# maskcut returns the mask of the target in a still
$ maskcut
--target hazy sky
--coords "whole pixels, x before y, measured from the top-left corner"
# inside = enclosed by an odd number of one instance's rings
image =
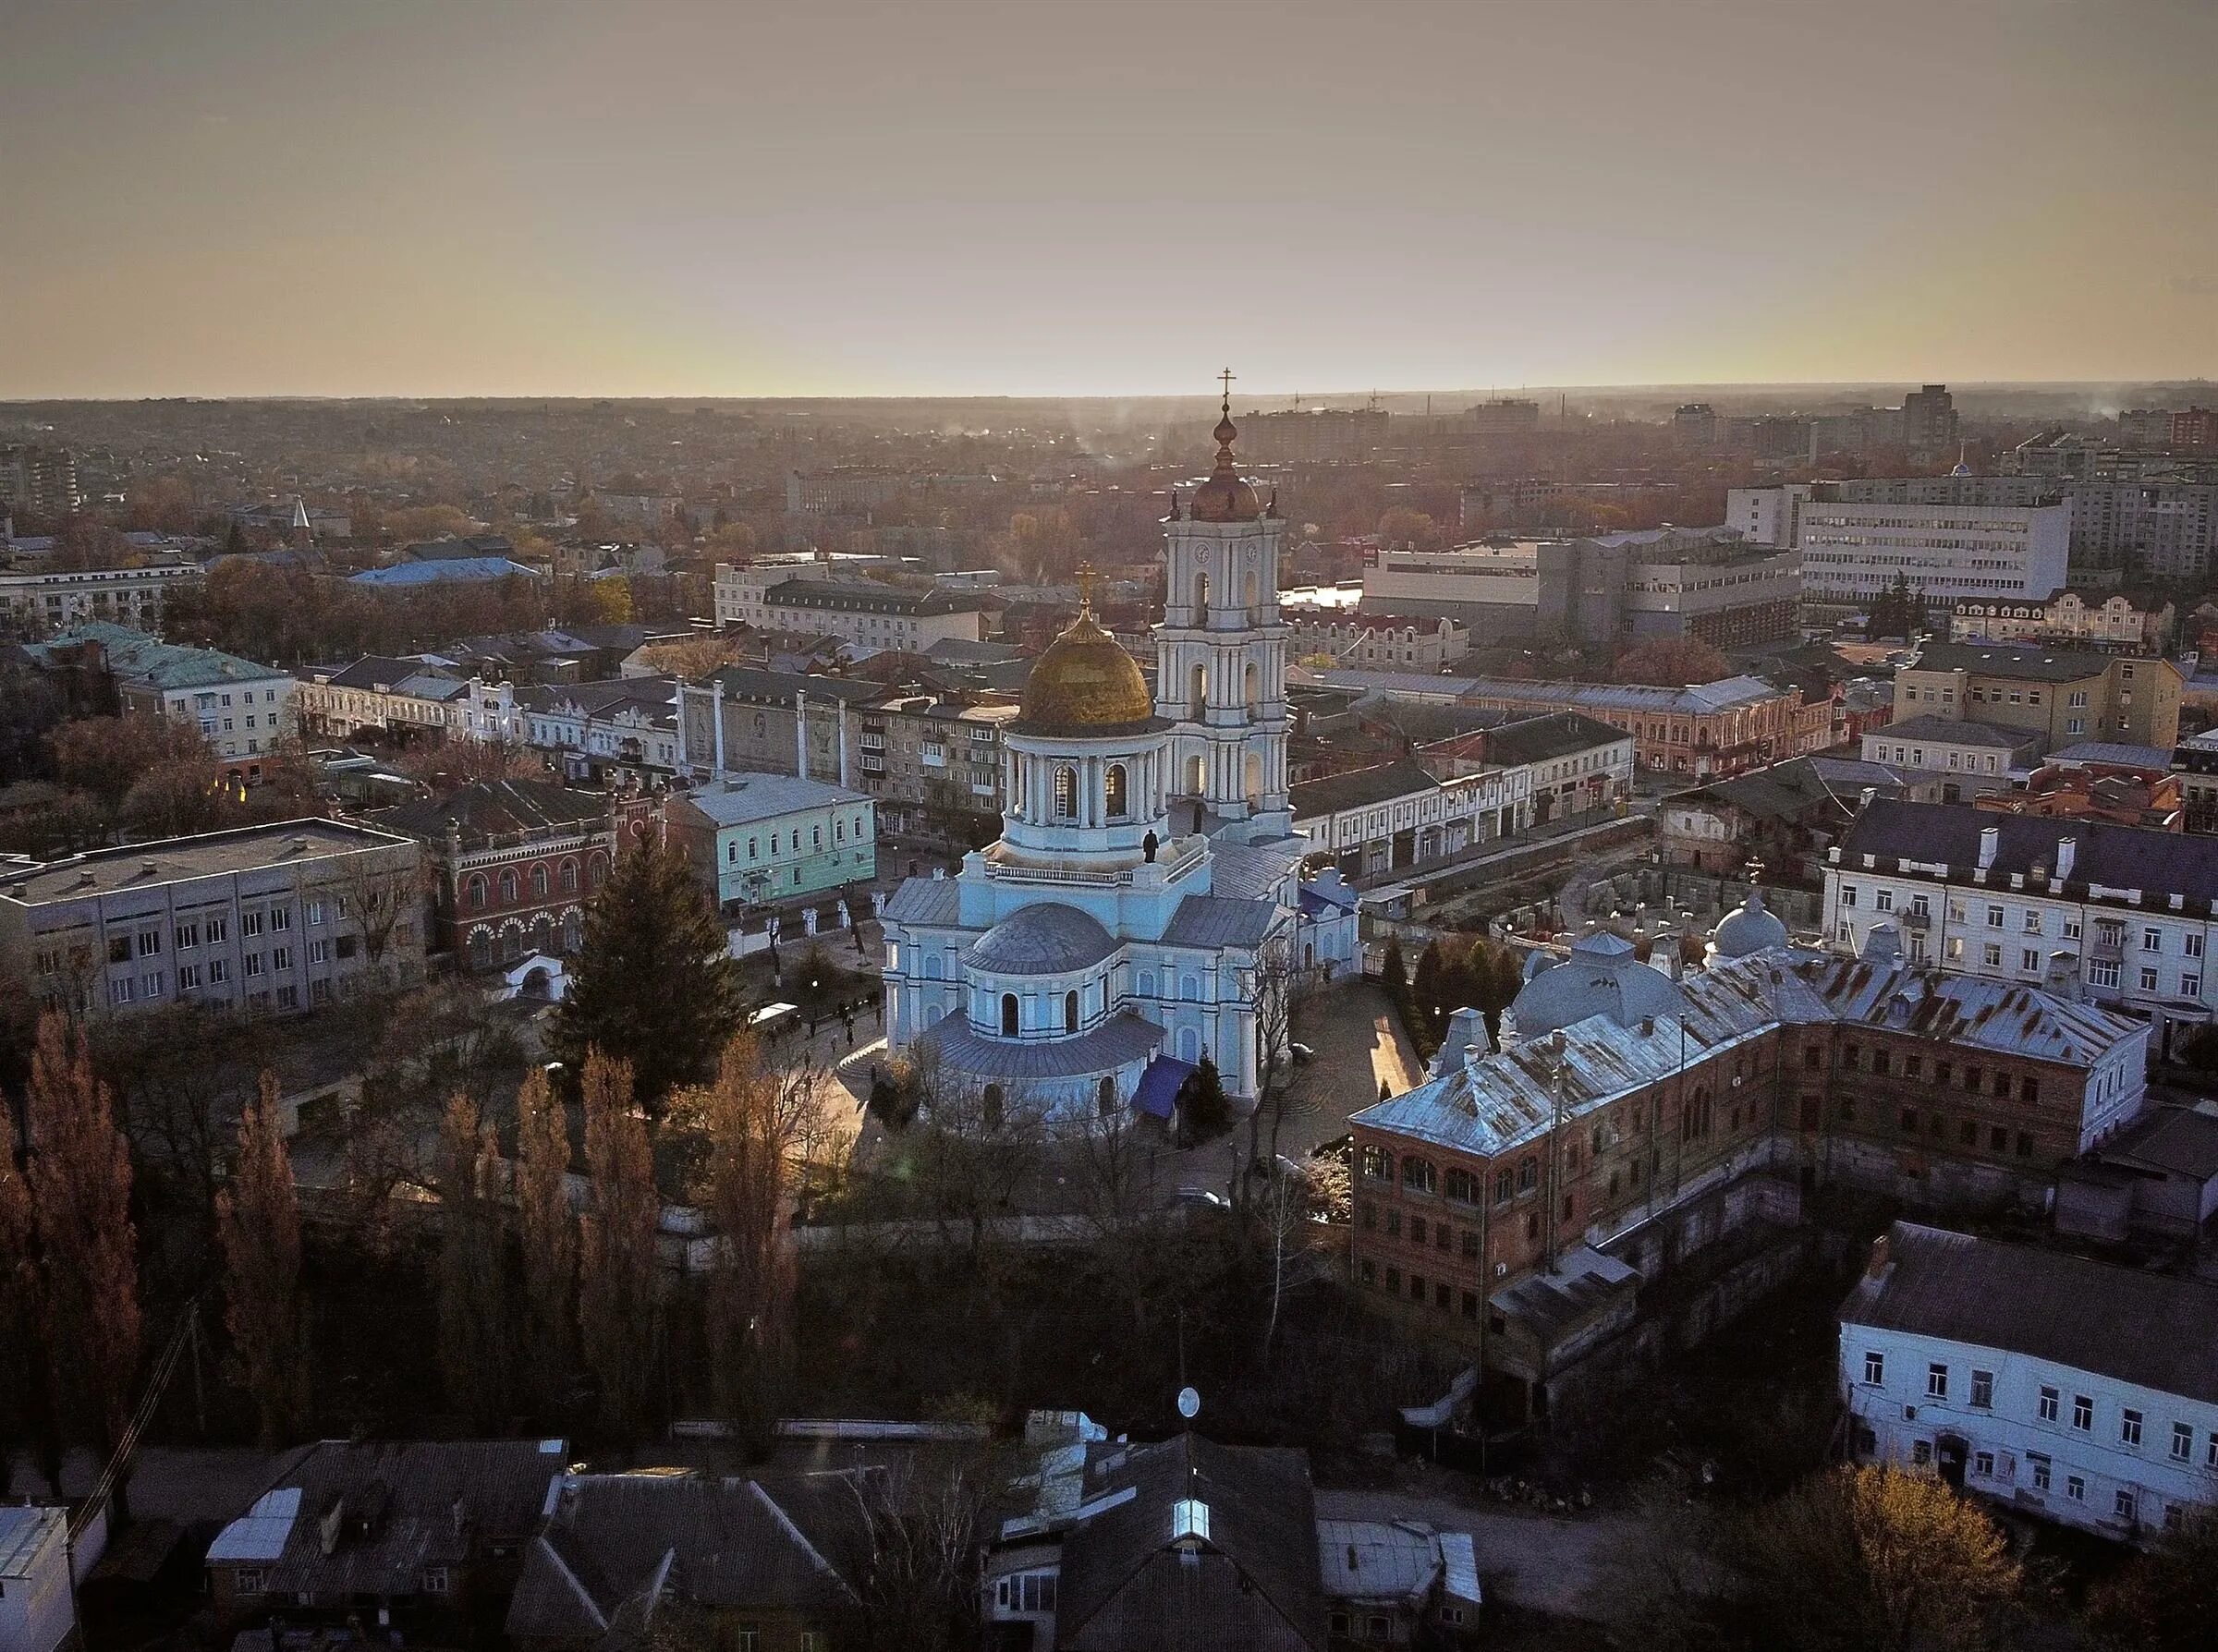
[[[748,0],[6,0],[0,49],[0,397],[202,394],[1110,394],[1200,391],[1229,359],[1243,400],[1298,390],[1775,380],[2114,379],[2218,373],[2218,0],[1179,0],[749,4]]]

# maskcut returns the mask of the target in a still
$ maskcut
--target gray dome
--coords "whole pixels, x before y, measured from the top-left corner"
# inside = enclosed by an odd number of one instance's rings
[[[1788,932],[1783,921],[1764,907],[1761,889],[1752,887],[1743,905],[1727,914],[1717,925],[1711,939],[1711,954],[1720,958],[1737,958],[1789,943]]]
[[[1027,907],[983,933],[971,951],[970,966],[993,974],[1018,976],[1062,974],[1093,966],[1111,955],[1118,944],[1100,922],[1079,909],[1060,904],[1049,903]]]
[[[1509,1011],[1520,1043],[1601,1014],[1620,1025],[1629,1026],[1646,1017],[1676,1015],[1683,1005],[1677,986],[1662,972],[1638,961],[1627,941],[1603,930],[1582,938],[1573,944],[1569,958],[1532,977],[1517,995]]]

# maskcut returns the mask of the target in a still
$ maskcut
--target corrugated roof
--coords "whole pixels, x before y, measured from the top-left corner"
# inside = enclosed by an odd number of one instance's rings
[[[770,773],[749,773],[730,776],[674,796],[671,801],[689,804],[719,827],[731,827],[773,819],[806,809],[871,802],[865,796],[830,783],[798,776]]]
[[[1839,1311],[1842,1324],[1890,1330],[2009,1352],[2205,1403],[2218,1403],[2218,1290],[2199,1282],[2102,1264],[2068,1255],[1897,1221],[1888,1234],[1885,1264],[1878,1279],[1862,1278]]]
[[[883,917],[885,922],[937,927],[952,927],[960,923],[960,885],[953,879],[920,877],[906,878],[884,905]]]
[[[1164,1040],[1164,1029],[1136,1014],[1125,1010],[1081,1034],[1006,1041],[977,1034],[962,1013],[947,1014],[920,1035],[920,1041],[935,1047],[945,1065],[974,1077],[1005,1081],[1072,1077],[1111,1073],[1152,1055]]]
[[[19,1506],[0,1508],[0,1578],[25,1578],[41,1548],[67,1523],[67,1510],[56,1507]]]
[[[1186,896],[1180,903],[1162,938],[1165,945],[1214,948],[1226,945],[1252,948],[1261,945],[1277,924],[1283,908],[1269,901],[1200,894]]]
[[[551,783],[519,779],[474,783],[443,799],[423,799],[368,814],[367,822],[433,844],[445,843],[451,831],[458,831],[466,843],[494,835],[563,827],[590,827],[606,820],[611,802],[605,795],[571,789]]]

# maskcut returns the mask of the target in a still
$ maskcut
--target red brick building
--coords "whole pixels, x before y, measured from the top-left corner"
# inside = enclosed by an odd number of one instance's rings
[[[548,782],[508,780],[472,783],[445,798],[407,804],[370,816],[375,824],[424,844],[429,872],[433,953],[448,954],[465,971],[491,970],[536,953],[567,957],[582,942],[585,904],[605,881],[615,851],[615,800],[603,794],[574,790]]]

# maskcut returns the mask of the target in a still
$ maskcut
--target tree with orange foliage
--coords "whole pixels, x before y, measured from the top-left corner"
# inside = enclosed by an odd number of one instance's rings
[[[518,1098],[516,1201],[524,1273],[525,1340],[532,1385],[543,1414],[552,1414],[566,1395],[576,1363],[578,1229],[567,1188],[572,1146],[565,1103],[550,1089],[544,1070],[535,1066],[528,1072]]]
[[[788,1348],[793,1266],[787,1218],[791,1200],[790,1154],[814,1099],[814,1072],[804,1069],[800,1083],[789,1085],[765,1065],[758,1039],[744,1032],[725,1047],[715,1079],[697,1098],[708,1141],[708,1208],[718,1236],[717,1268],[708,1282],[706,1314],[711,1367],[720,1412],[728,1418],[763,1422],[774,1415],[774,1396]]]
[[[236,1166],[229,1183],[215,1196],[218,1234],[226,1267],[225,1322],[245,1386],[257,1406],[260,1447],[268,1452],[295,1439],[307,1424],[310,1367],[299,1294],[301,1240],[297,1189],[280,1120],[276,1079],[265,1070],[257,1099],[248,1105],[240,1120]]]
[[[1715,681],[1730,674],[1730,666],[1724,655],[1712,645],[1692,637],[1658,638],[1631,649],[1617,657],[1614,670],[1619,682],[1677,687]]]
[[[106,1447],[120,1439],[129,1418],[141,1343],[135,1228],[130,1218],[131,1167],[126,1140],[116,1124],[109,1091],[94,1075],[85,1034],[54,1011],[42,1018],[27,1096],[28,1133],[35,1147],[29,1162],[29,1183],[43,1281],[43,1300],[50,1382],[58,1415]]]
[[[631,1066],[591,1051],[586,1057],[582,1077],[586,1157],[591,1193],[580,1227],[579,1316],[583,1361],[599,1386],[602,1423],[614,1437],[638,1439],[647,1425],[649,1378],[659,1348],[661,1323],[656,1236],[660,1211],[645,1115],[635,1100]]]

